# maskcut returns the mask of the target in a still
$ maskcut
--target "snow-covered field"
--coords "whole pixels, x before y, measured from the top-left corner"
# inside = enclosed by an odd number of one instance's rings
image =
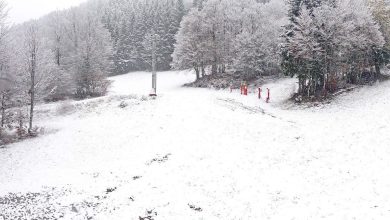
[[[45,127],[46,135],[0,149],[0,219],[132,219],[137,220],[148,219],[206,219],[284,219],[362,219],[390,219],[390,81],[374,87],[365,87],[339,97],[331,104],[310,108],[290,107],[285,101],[295,88],[295,81],[287,78],[263,87],[271,89],[271,104],[258,100],[255,94],[244,97],[239,95],[239,91],[217,91],[202,89],[182,88],[181,85],[193,81],[195,77],[187,72],[165,72],[159,74],[159,95],[155,100],[147,97],[151,84],[150,74],[140,72],[111,78],[114,82],[109,96],[90,100],[39,106],[37,124]]]

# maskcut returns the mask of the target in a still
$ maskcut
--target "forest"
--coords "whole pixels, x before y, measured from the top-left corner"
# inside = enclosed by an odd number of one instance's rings
[[[312,220],[390,220],[390,204],[390,0],[0,0],[0,220],[99,220],[159,220],[163,219],[200,220],[277,220],[281,219]],[[15,11],[24,12],[23,19],[38,18],[14,24],[20,18]],[[67,7],[52,11],[56,7]]]
[[[10,25],[7,18],[8,8],[5,0],[0,0],[0,83],[1,129],[17,129],[20,137],[34,135],[38,129],[33,124],[35,104],[45,102],[53,102],[68,99],[83,99],[105,95],[110,85],[108,77],[136,71],[151,71],[152,55],[152,42],[156,40],[157,70],[162,71],[173,69],[192,69],[198,80],[204,79],[211,80],[226,77],[236,80],[250,81],[266,76],[282,77],[287,76],[298,78],[297,98],[302,99],[313,97],[325,96],[349,85],[369,83],[385,78],[381,72],[390,61],[390,9],[389,2],[384,0],[195,0],[191,2],[180,0],[91,0],[77,7],[52,13],[39,19],[15,25]]]

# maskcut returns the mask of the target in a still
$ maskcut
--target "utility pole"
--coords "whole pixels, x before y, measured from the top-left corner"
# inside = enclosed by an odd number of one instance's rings
[[[156,34],[153,34],[152,39],[153,43],[152,41],[152,92],[151,90],[150,96],[157,96],[157,76],[156,65],[157,61],[156,52]]]

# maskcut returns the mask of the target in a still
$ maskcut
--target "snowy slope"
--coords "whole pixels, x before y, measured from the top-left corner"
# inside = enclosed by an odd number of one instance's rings
[[[295,89],[295,80],[285,79],[263,87],[271,89],[271,104],[258,100],[254,92],[247,97],[240,96],[237,91],[215,91],[204,89],[184,88],[180,86],[195,79],[189,72],[165,72],[159,74],[158,90],[159,96],[155,100],[148,98],[151,78],[150,74],[140,72],[111,78],[114,82],[109,95],[105,97],[86,101],[40,106],[38,123],[46,127],[47,135],[0,149],[0,215],[8,219],[28,219],[45,217],[52,219],[280,219],[390,219],[390,141],[389,132],[390,83],[386,82],[376,87],[366,87],[337,98],[333,104],[307,109],[286,109],[284,104],[288,97]],[[122,103],[129,105],[124,108],[117,107]]]

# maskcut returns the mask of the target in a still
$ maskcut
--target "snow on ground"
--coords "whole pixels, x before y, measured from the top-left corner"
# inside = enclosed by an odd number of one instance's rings
[[[271,103],[267,104],[252,93],[247,97],[239,95],[239,91],[216,91],[205,89],[184,88],[180,86],[195,79],[189,72],[169,72],[159,73],[158,90],[159,95],[155,100],[147,97],[151,83],[151,74],[139,72],[112,78],[113,84],[108,97],[76,102],[69,102],[40,106],[38,110],[38,124],[46,127],[47,135],[0,149],[0,218],[13,219],[224,219],[390,219],[390,127],[390,81],[374,87],[365,87],[339,97],[331,104],[310,108],[285,109],[285,102],[295,89],[295,81],[287,78],[263,87],[271,89]]]

